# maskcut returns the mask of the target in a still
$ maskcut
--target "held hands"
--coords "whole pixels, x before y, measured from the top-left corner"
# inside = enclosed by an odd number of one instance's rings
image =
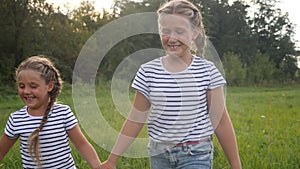
[[[111,162],[107,160],[108,161],[104,161],[106,162],[101,163],[101,165],[99,169],[116,169],[116,164],[112,163]]]
[[[102,163],[101,162],[95,166],[92,166],[92,169],[101,169]]]

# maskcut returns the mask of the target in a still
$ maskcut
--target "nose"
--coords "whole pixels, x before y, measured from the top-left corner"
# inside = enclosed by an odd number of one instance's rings
[[[169,42],[177,41],[178,39],[175,33],[173,32],[171,32],[168,37],[169,37]]]
[[[24,87],[23,90],[24,95],[25,94],[29,94],[31,92],[29,87]]]
[[[176,39],[177,39],[177,35],[179,35],[175,32],[177,31],[171,31],[170,33],[170,37]]]

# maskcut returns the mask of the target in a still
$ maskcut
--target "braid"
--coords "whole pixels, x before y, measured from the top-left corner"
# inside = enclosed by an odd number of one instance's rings
[[[34,56],[29,58],[20,64],[16,71],[16,75],[17,75],[23,70],[25,70],[30,69],[41,73],[41,78],[45,80],[46,84],[49,84],[50,82],[54,82],[54,86],[52,90],[48,93],[49,95],[49,100],[50,100],[48,104],[43,117],[39,126],[36,130],[32,132],[28,139],[28,146],[30,155],[32,159],[36,161],[37,164],[40,168],[41,164],[39,150],[39,132],[42,130],[48,119],[48,116],[62,88],[62,80],[59,72],[54,66],[50,60],[42,56]]]
[[[43,128],[46,122],[47,122],[49,111],[50,113],[51,108],[54,103],[50,103],[52,102],[50,101],[45,112],[40,124],[40,126],[29,136],[28,140],[29,146],[28,144],[29,150],[29,152],[32,159],[35,159],[38,166],[41,166],[41,162],[39,156],[40,158],[39,151],[39,133]],[[35,158],[34,156],[35,154]]]

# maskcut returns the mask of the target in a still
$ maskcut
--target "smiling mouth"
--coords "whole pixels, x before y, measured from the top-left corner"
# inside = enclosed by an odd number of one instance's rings
[[[32,96],[28,97],[30,96],[25,96],[24,98],[27,102],[31,102],[35,97]]]
[[[180,47],[180,45],[169,45],[167,46],[171,49],[176,49]]]

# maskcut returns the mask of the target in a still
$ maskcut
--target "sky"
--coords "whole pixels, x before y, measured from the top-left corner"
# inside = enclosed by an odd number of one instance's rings
[[[287,12],[289,13],[289,18],[291,22],[291,23],[295,24],[295,34],[296,32],[294,39],[297,45],[297,48],[300,49],[300,18],[299,20],[300,12],[298,2],[297,0],[281,0],[280,4],[279,2],[278,5],[278,6],[284,13]],[[56,6],[63,6],[64,4],[68,4],[68,6],[74,7],[74,8],[79,6],[82,0],[46,0],[47,2],[55,4],[53,5]],[[107,9],[109,9],[112,5],[113,0],[92,0],[95,2],[95,6],[96,10],[100,10],[104,8]]]
[[[281,0],[282,2],[278,4],[278,7],[284,12],[288,12],[291,23],[295,24],[295,38],[298,49],[300,49],[300,20],[299,18],[300,14],[299,5],[299,1],[295,0]]]

